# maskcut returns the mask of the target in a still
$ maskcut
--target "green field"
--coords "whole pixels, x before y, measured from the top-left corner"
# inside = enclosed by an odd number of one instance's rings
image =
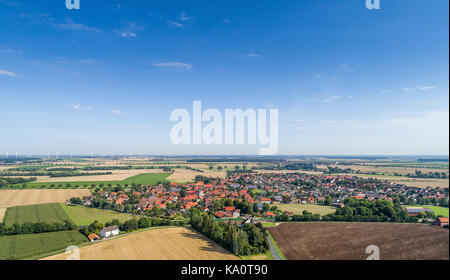
[[[408,205],[404,207],[422,208],[427,208],[433,211],[437,216],[440,215],[444,216],[445,217],[449,217],[449,208],[442,207],[438,206],[422,205]]]
[[[111,210],[106,210],[86,207],[77,205],[77,206],[70,205],[62,203],[61,205],[69,217],[74,221],[77,226],[81,226],[88,225],[96,221],[103,223],[109,222],[113,220],[113,219],[117,219],[121,222],[132,219],[133,217],[132,215],[123,213],[119,213]]]
[[[304,210],[305,210],[314,214],[324,215],[335,212],[335,208],[328,206],[319,205],[311,204],[279,204],[281,205],[276,205],[278,210],[291,212],[296,215],[302,215]]]
[[[150,173],[146,174],[138,174],[120,181],[88,181],[66,182],[63,181],[59,182],[35,182],[27,183],[27,188],[43,188],[41,187],[50,188],[53,184],[55,188],[60,188],[59,185],[62,185],[62,188],[66,188],[68,183],[72,188],[78,185],[81,189],[86,185],[89,189],[93,185],[99,186],[101,184],[107,185],[110,184],[114,186],[119,184],[122,185],[128,184],[129,186],[133,183],[137,184],[150,185],[154,185],[159,181],[163,182],[171,173]],[[17,187],[21,186],[23,184],[18,184]]]
[[[3,221],[5,225],[10,226],[15,223],[22,224],[27,222],[31,222],[35,223],[40,222],[47,222],[45,223],[55,222],[62,223],[66,220],[71,220],[67,214],[59,203],[51,203],[49,204],[39,204],[35,205],[19,206],[7,208]]]
[[[77,245],[88,241],[86,237],[77,231],[64,231],[60,232],[56,232],[37,234],[6,236],[0,236],[0,260],[11,259],[23,259],[35,257],[45,254],[60,250],[63,251],[70,245]]]

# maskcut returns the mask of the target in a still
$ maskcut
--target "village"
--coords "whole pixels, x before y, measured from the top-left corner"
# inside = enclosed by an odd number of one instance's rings
[[[264,173],[242,172],[229,172],[227,179],[209,178],[198,175],[195,182],[183,184],[173,182],[160,184],[154,186],[146,185],[138,185],[97,188],[91,196],[82,197],[81,203],[86,206],[113,210],[140,215],[155,217],[161,217],[172,220],[187,220],[189,216],[189,210],[194,207],[213,215],[216,221],[226,221],[239,224],[275,221],[281,215],[292,217],[294,213],[287,211],[281,211],[279,207],[286,204],[305,205],[322,205],[339,209],[344,207],[344,201],[349,198],[374,202],[378,200],[394,202],[399,205],[436,205],[448,207],[448,189],[411,187],[374,179],[366,179],[354,176],[314,175],[303,173]],[[436,221],[448,224],[448,218],[435,216],[429,208],[418,208],[402,207],[411,216],[419,216],[424,213],[432,214],[424,216],[429,222]]]

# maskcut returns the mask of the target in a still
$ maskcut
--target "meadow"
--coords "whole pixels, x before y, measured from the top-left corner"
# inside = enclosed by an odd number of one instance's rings
[[[77,205],[71,205],[63,203],[61,205],[65,212],[76,225],[79,226],[89,225],[95,221],[102,223],[110,222],[114,219],[118,219],[122,223],[133,218],[133,216],[129,214],[121,213],[110,210],[102,209],[91,208],[83,206]]]
[[[42,255],[58,251],[64,251],[69,245],[77,245],[89,241],[86,237],[77,231],[63,231],[61,232],[56,232],[37,234],[6,236],[0,236],[0,260],[11,259],[24,259],[42,256]]]
[[[65,220],[70,220],[70,218],[59,203],[52,203],[48,204],[42,204],[22,206],[18,206],[7,208],[3,221],[5,225],[10,226],[16,223],[21,225],[27,222],[35,223],[39,222],[52,223],[50,222],[64,223]]]

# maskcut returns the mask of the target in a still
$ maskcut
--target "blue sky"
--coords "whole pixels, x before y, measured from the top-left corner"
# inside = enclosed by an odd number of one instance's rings
[[[81,10],[66,10],[65,0],[37,1],[0,0],[0,153],[67,154],[257,154],[258,146],[240,145],[171,145],[168,134],[174,124],[169,121],[170,112],[178,107],[191,110],[193,100],[201,100],[204,108],[277,108],[279,112],[279,154],[382,155],[449,154],[449,36],[449,2],[445,0],[381,0],[381,10],[367,10],[363,0],[265,1],[143,1],[81,0]]]

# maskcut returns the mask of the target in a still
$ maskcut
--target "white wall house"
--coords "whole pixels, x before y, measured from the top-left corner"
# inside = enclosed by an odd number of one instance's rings
[[[116,226],[112,226],[104,228],[103,228],[100,233],[100,236],[103,238],[107,238],[115,236],[119,234],[119,228]]]

